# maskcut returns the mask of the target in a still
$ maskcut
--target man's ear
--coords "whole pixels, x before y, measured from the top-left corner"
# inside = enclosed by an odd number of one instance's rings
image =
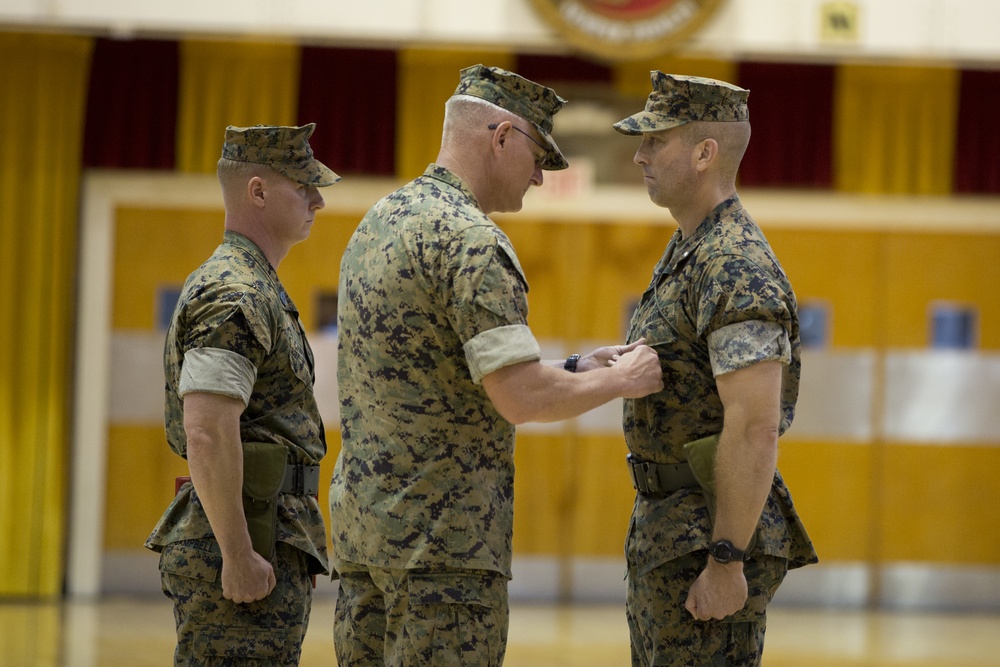
[[[718,157],[719,151],[718,142],[712,138],[707,138],[698,143],[695,149],[694,154],[697,171],[704,171]]]
[[[258,176],[253,176],[247,183],[247,192],[249,200],[256,206],[263,207],[265,202],[266,181]]]
[[[504,121],[499,123],[493,133],[492,138],[493,148],[503,148],[510,134],[512,123],[509,121]]]

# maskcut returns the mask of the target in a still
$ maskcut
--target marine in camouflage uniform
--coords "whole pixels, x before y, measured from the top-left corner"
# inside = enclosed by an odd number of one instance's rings
[[[239,443],[271,443],[287,447],[289,469],[316,473],[326,450],[324,430],[313,393],[314,359],[295,307],[274,270],[296,238],[274,244],[273,239],[289,233],[283,226],[296,214],[302,215],[305,231],[293,230],[304,238],[313,215],[324,203],[316,188],[334,184],[340,177],[314,159],[308,141],[315,126],[228,128],[219,170],[228,209],[223,241],[210,258],[187,278],[167,332],[164,363],[166,382],[165,421],[168,444],[174,452],[188,459],[190,431],[185,430],[185,412],[193,410],[191,400],[207,393],[237,402]],[[215,475],[198,478],[192,461],[192,474],[202,494],[189,481],[181,487],[145,544],[159,553],[163,592],[173,600],[178,634],[176,665],[297,665],[309,617],[312,595],[312,575],[329,572],[324,521],[312,487],[287,481],[277,499],[276,547],[269,561],[275,586],[265,597],[252,601],[229,599],[223,588],[223,554],[217,534],[224,526],[213,526],[201,498],[220,483]],[[247,182],[255,183],[278,210],[266,211],[249,227],[231,204],[243,196]],[[235,179],[244,190],[226,195],[226,178]],[[272,234],[262,242],[269,254],[252,239],[263,227]],[[295,192],[297,210],[283,205],[289,190]],[[262,175],[266,185],[250,180],[253,174]],[[222,172],[236,169],[237,176],[224,177]]]
[[[341,399],[343,446],[331,486],[331,524],[342,595],[353,563],[385,569],[387,580],[397,570],[415,570],[423,579],[415,606],[454,597],[450,590],[462,591],[455,601],[464,607],[480,604],[493,615],[483,619],[500,642],[510,567],[513,508],[513,425],[502,418],[486,395],[478,374],[497,365],[540,359],[540,350],[527,326],[527,284],[508,237],[477,208],[475,197],[456,175],[432,164],[424,175],[380,202],[362,221],[347,248],[341,265],[338,388]],[[477,627],[457,616],[454,629]],[[359,664],[356,658],[337,655],[344,664]]]
[[[547,391],[570,395],[589,375],[594,382],[589,394],[598,395],[599,371],[573,374],[538,363],[541,351],[527,324],[527,282],[509,238],[486,215],[494,210],[518,210],[527,186],[541,182],[541,170],[567,166],[551,135],[551,117],[564,102],[551,90],[504,70],[479,66],[462,69],[459,86],[449,102],[441,154],[421,176],[375,204],[360,223],[343,255],[340,276],[338,381],[343,442],[330,489],[333,565],[340,579],[334,634],[339,665],[500,665],[504,657],[508,619],[507,583],[511,575],[514,471],[514,426],[494,402],[490,384],[503,372],[523,372],[544,378]],[[645,380],[651,392],[661,385],[654,352],[646,347]],[[528,120],[538,139],[525,129]]]
[[[625,546],[628,568],[627,609],[634,666],[759,666],[766,623],[766,606],[789,569],[816,562],[816,554],[795,511],[787,488],[776,467],[763,480],[763,506],[742,567],[748,590],[743,608],[720,619],[703,617],[694,604],[692,589],[709,566],[709,544],[726,538],[739,550],[749,546],[734,535],[719,534],[725,506],[709,509],[704,490],[687,473],[685,444],[720,433],[718,459],[724,456],[722,449],[752,451],[742,432],[727,432],[725,397],[718,387],[730,376],[765,362],[780,362],[780,389],[774,381],[774,428],[782,434],[792,422],[800,377],[800,349],[795,295],[766,238],[743,207],[730,178],[721,198],[706,198],[708,216],[681,219],[630,321],[628,340],[644,337],[659,353],[666,389],[656,394],[624,402],[623,432],[636,470],[669,470],[680,482],[665,476],[662,488],[646,489],[641,475]],[[645,137],[635,160],[643,167],[654,202],[684,212],[697,179],[685,180],[683,187],[667,180],[691,177],[685,170],[670,171],[651,157],[659,140],[661,150],[676,150],[677,161],[687,166],[723,123],[748,123],[747,91],[725,82],[652,72],[653,89],[644,111],[614,124],[620,133]],[[662,148],[671,133],[694,121],[692,140],[678,149]],[[719,497],[726,492],[724,479],[717,479]],[[740,568],[738,562],[720,566]],[[769,465],[762,454],[760,466]]]

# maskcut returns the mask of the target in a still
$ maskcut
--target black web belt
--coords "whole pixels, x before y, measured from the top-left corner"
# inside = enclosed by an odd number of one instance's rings
[[[280,490],[281,493],[300,495],[319,495],[320,465],[288,464],[285,469],[285,474],[282,486]]]
[[[699,487],[698,483],[687,462],[675,464],[663,464],[647,461],[643,461],[630,454],[626,458],[633,485],[637,492],[645,496],[655,498],[663,498],[681,489]]]

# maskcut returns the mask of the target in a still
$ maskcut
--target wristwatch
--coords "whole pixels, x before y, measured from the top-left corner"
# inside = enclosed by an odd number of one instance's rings
[[[729,540],[719,540],[711,543],[708,548],[709,553],[715,561],[721,564],[725,564],[737,561],[745,561],[745,552],[736,548]]]
[[[570,372],[575,373],[577,369],[577,365],[580,359],[580,354],[571,354],[566,360],[564,364],[564,369]]]

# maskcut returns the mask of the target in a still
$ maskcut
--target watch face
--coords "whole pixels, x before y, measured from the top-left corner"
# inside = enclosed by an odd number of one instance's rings
[[[710,544],[709,549],[710,555],[717,561],[721,563],[727,563],[738,559],[739,552],[730,542],[723,540]]]

